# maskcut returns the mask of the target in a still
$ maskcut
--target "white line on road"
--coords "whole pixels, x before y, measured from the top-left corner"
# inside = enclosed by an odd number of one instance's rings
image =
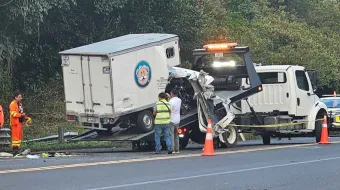
[[[237,173],[250,171],[261,170],[266,169],[283,167],[288,166],[304,164],[319,162],[325,161],[336,160],[340,159],[340,157],[332,157],[334,158],[329,158],[314,160],[304,161],[292,163],[284,164],[274,165],[259,167],[245,169],[235,170],[223,172],[212,173],[208,174],[196,175],[184,177],[173,178],[161,180],[156,180],[143,182],[126,184],[111,186],[97,188],[89,189],[85,189],[88,190],[101,190],[114,189],[118,188],[135,186],[151,184],[174,181],[181,180],[191,179],[204,177],[221,175]]]

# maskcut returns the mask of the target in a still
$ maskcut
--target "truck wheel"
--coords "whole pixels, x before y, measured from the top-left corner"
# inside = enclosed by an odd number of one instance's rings
[[[220,144],[220,139],[218,138],[214,138],[213,141],[213,145],[214,149],[218,149]]]
[[[221,141],[221,148],[232,148],[236,146],[238,139],[238,132],[237,128],[233,126],[229,126],[226,132],[225,132],[220,135]]]
[[[319,143],[321,139],[322,127],[322,120],[317,120],[322,118],[316,118],[317,121],[315,121],[315,131],[316,143]]]
[[[137,117],[137,126],[141,131],[145,133],[150,132],[153,130],[154,126],[154,119],[151,111],[147,110],[140,112]]]
[[[181,139],[180,139],[179,143],[179,147],[181,150],[186,148],[189,142],[189,137]]]
[[[265,134],[267,135],[262,135],[263,144],[266,145],[270,145],[271,141],[271,139],[270,135]]]

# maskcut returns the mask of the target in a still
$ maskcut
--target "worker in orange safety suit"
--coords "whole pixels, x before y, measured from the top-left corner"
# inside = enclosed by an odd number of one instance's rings
[[[17,154],[19,150],[23,136],[23,125],[28,118],[25,113],[23,113],[22,105],[21,100],[22,102],[22,95],[20,92],[16,92],[14,96],[14,100],[11,103],[9,107],[10,117],[10,121],[12,136],[12,148],[14,152],[14,154]]]
[[[4,115],[2,106],[0,104],[0,128],[2,128],[4,124]]]

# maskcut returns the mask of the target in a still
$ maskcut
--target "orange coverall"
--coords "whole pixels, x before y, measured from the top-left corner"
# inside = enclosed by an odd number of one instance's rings
[[[21,144],[21,142],[23,138],[23,125],[19,120],[22,116],[22,115],[19,110],[19,106],[17,102],[14,99],[9,106],[10,116],[10,120],[12,136],[12,148],[19,148]]]
[[[2,128],[4,124],[4,115],[2,106],[0,104],[0,128]]]

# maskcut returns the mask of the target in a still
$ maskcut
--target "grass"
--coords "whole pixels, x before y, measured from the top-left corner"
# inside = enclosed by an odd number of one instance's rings
[[[80,128],[75,126],[77,125],[71,122],[63,121],[56,123],[48,123],[41,121],[35,121],[33,120],[34,123],[30,126],[28,127],[24,127],[24,136],[25,140],[29,140],[31,139],[44,137],[52,135],[57,135],[58,133],[58,127],[60,126],[64,126],[64,132],[78,132],[78,134],[80,134],[85,132],[88,130],[87,129]]]
[[[28,148],[35,152],[46,151],[58,151],[67,150],[78,149],[99,148],[103,148],[122,147],[126,147],[130,146],[127,143],[123,142],[118,142],[98,141],[93,141],[73,142],[68,142],[60,143],[57,141],[51,141],[47,142],[37,142],[23,143],[21,147],[22,151]],[[0,148],[1,151],[10,152],[11,152],[11,148],[5,147],[7,148]]]
[[[244,136],[246,140],[254,140],[261,139],[261,137],[257,135],[255,135],[251,133],[244,133]]]

